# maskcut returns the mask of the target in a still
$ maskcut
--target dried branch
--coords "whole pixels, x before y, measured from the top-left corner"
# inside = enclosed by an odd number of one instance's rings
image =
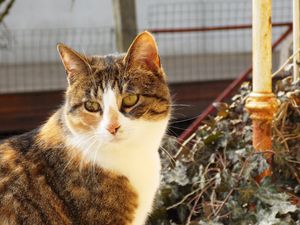
[[[10,0],[9,4],[8,2],[3,11],[3,12],[0,13],[0,24],[1,24],[4,18],[4,17],[8,15],[11,9],[11,8],[13,5],[15,1],[16,0]],[[1,2],[0,0],[0,4],[4,2],[4,0],[2,0]]]

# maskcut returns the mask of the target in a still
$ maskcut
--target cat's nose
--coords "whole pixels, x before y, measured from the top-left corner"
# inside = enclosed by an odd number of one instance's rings
[[[120,127],[120,124],[118,123],[111,123],[113,124],[109,124],[106,129],[113,135],[117,135],[116,134]]]

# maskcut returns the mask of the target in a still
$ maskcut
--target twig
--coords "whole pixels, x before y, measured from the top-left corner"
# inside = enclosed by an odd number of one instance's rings
[[[174,157],[174,158],[176,161],[179,157],[180,156],[182,155],[184,150],[185,150],[185,146],[196,136],[196,133],[193,133],[188,139],[184,141],[180,147],[180,148]]]
[[[223,215],[218,216],[219,219],[223,218],[227,218],[232,212],[230,212],[232,211],[228,212]]]
[[[262,151],[257,151],[253,152],[253,156],[255,154],[267,154],[265,153],[275,154],[276,152],[272,150],[266,150]]]
[[[193,206],[188,217],[186,224],[190,224],[191,219],[197,205],[200,199],[203,194],[213,183],[211,183],[208,185],[198,194]]]
[[[6,15],[8,15],[9,12],[11,8],[15,1],[16,0],[11,0],[6,6],[3,12],[0,13],[0,25]]]
[[[229,192],[220,206],[217,210],[215,214],[216,217],[224,206],[225,204],[228,200],[231,195],[235,189],[236,188],[232,188]]]
[[[296,172],[293,173],[293,174],[296,179],[296,180],[300,186],[300,179]]]
[[[202,189],[201,187],[188,194],[180,201],[166,208],[168,210],[169,210],[176,207],[180,205],[184,202],[191,196],[201,190]],[[209,180],[211,181],[207,183],[205,188],[203,188],[204,191],[208,189],[208,186],[209,188],[213,180]]]
[[[275,130],[276,133],[277,131],[278,139],[280,139],[284,140],[284,138],[285,138],[282,134],[275,125],[274,127],[273,125],[273,129]],[[285,147],[288,152],[290,151],[288,144],[286,141],[283,142],[283,143]]]
[[[244,162],[241,169],[239,174],[237,178],[237,183],[239,184],[240,181],[242,177],[242,175],[245,169],[248,164],[249,160],[253,155],[254,154],[261,153],[259,152],[251,152],[251,153]],[[214,216],[217,216],[220,212],[229,198],[236,189],[234,186],[228,193],[224,200],[223,201],[220,206],[214,214]],[[212,215],[212,212],[208,217],[209,220]],[[265,153],[264,151],[263,153]]]
[[[282,111],[283,115],[281,122],[281,130],[280,128],[281,132],[283,132],[285,123],[286,122],[287,112],[289,104],[285,104],[284,107],[284,109],[283,113]]]
[[[290,61],[291,60],[295,57],[297,56],[297,55],[300,51],[300,49],[298,49],[295,53],[288,58],[285,62],[277,71],[272,74],[272,77],[276,76],[277,74],[283,70]]]
[[[298,161],[286,159],[287,161],[292,163],[299,164],[300,164],[300,161]]]
[[[287,137],[281,142],[285,141],[284,142],[295,139],[299,139],[300,137],[300,135],[295,135],[293,136]]]
[[[201,188],[199,188],[190,193],[186,195],[183,199],[176,203],[166,208],[168,210],[169,210],[176,207],[180,205],[184,202],[187,200],[185,199],[187,199],[194,194],[201,190]]]
[[[170,161],[174,167],[176,164],[176,162],[173,157],[168,151],[167,149],[166,149],[162,146],[160,146],[160,147],[165,154],[167,155],[170,160]]]

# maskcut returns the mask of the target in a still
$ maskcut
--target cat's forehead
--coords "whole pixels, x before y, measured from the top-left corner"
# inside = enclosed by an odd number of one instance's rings
[[[91,64],[93,71],[83,82],[87,81],[87,88],[92,88],[94,92],[103,92],[109,88],[116,89],[120,92],[126,91],[127,92],[133,92],[140,88],[146,77],[145,71],[129,71],[131,72],[126,71],[126,66],[123,61],[125,55],[113,55],[99,56],[94,58]]]
[[[125,54],[109,54],[105,55],[96,55],[92,56],[92,58],[90,62],[91,65],[100,68],[98,69],[103,69],[116,66],[118,64],[122,64],[125,56]]]
[[[77,84],[72,86],[74,87],[72,92],[76,91],[78,93],[70,93],[79,96],[87,98],[92,97],[101,97],[105,90],[110,89],[114,90],[118,94],[126,93],[147,94],[153,94],[159,91],[164,90],[165,82],[158,76],[154,74],[150,71],[139,68],[135,68],[134,70],[126,71],[126,66],[123,61],[125,55],[108,55],[104,56],[93,56],[92,60],[90,65],[92,69],[92,73],[88,74],[81,79],[77,81]]]
[[[96,76],[100,80],[113,77],[117,75],[120,75],[120,70],[124,67],[123,62],[123,57],[120,55],[108,55],[104,56],[93,56],[90,62],[90,66],[92,70],[92,75]]]
[[[83,86],[88,89],[87,92],[94,93],[92,94],[102,92],[109,87],[112,88],[118,87],[120,89],[124,82],[123,67],[122,56],[118,55],[108,55],[104,56],[94,56],[92,60],[90,65],[92,69],[91,73],[86,75],[85,79],[79,81],[87,84]]]

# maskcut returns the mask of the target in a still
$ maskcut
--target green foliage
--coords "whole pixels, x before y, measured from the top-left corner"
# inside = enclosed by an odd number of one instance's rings
[[[219,103],[215,106],[219,111],[217,116],[209,118],[198,130],[193,138],[184,146],[179,146],[174,138],[166,138],[164,147],[170,154],[162,152],[163,178],[156,203],[156,207],[149,220],[148,225],[158,225],[208,224],[215,225],[228,224],[232,225],[251,224],[267,225],[276,224],[300,224],[300,143],[300,122],[300,112],[297,102],[299,84],[291,84],[289,81],[288,85],[277,85],[277,97],[281,100],[281,105],[273,124],[274,129],[273,140],[274,144],[273,175],[264,179],[259,184],[254,178],[270,167],[261,153],[253,151],[251,140],[252,136],[251,122],[248,113],[244,111],[245,100],[251,90],[247,83],[242,86],[239,93],[233,97],[230,105]],[[169,154],[176,156],[176,161],[170,161]]]

